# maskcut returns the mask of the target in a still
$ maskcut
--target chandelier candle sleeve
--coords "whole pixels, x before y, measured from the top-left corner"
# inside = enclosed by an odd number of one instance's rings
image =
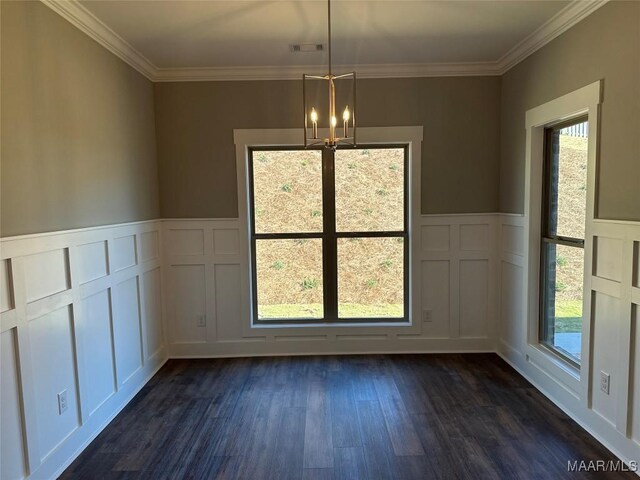
[[[317,124],[318,116],[316,111],[313,107],[311,111],[310,117],[312,124],[312,138],[317,140],[318,136],[318,128]]]
[[[349,107],[347,105],[343,113],[344,130],[343,134],[344,138],[348,138],[349,136],[348,127],[349,123],[350,115]]]

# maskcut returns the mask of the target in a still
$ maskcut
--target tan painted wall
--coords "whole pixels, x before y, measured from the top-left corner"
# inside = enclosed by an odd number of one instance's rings
[[[263,81],[259,82],[204,82],[156,83],[155,90],[161,205],[162,217],[237,217],[237,202],[235,160],[233,128],[296,128],[302,120],[302,100],[301,81]],[[435,78],[360,80],[358,84],[358,120],[360,126],[395,126],[424,125],[422,187],[422,213],[494,212],[498,207],[500,78],[496,77],[459,77],[455,78]]]
[[[300,81],[244,82],[194,82],[153,84],[39,2],[2,2],[2,49],[1,112],[2,118],[0,235],[6,236],[160,217],[237,217],[237,200],[233,138],[233,128],[296,128],[302,114]],[[489,77],[359,80],[359,119],[361,126],[424,125],[422,213],[522,212],[524,184],[524,111],[603,77],[605,89],[602,117],[599,215],[604,218],[640,220],[640,2],[613,2],[608,4],[501,77]]]
[[[602,106],[601,124],[598,217],[603,218],[629,220],[640,220],[640,2],[613,1],[607,4],[502,76],[502,108],[500,190],[500,209],[504,212],[522,213],[524,207],[525,130],[525,111],[597,80],[604,79],[604,100]]]
[[[40,2],[3,2],[1,6],[1,214],[0,235],[7,236],[157,218],[159,213],[153,94],[152,83]]]

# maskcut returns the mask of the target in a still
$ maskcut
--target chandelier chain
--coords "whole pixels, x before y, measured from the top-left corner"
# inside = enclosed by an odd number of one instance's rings
[[[329,76],[333,75],[332,74],[332,52],[331,29],[331,1],[329,0],[327,1],[328,7],[328,52]]]

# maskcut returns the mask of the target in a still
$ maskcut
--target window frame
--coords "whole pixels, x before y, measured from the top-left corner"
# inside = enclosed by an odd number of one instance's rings
[[[524,217],[516,222],[515,235],[523,235],[522,257],[517,258],[516,268],[520,268],[522,283],[516,286],[519,293],[513,293],[521,319],[514,321],[514,334],[512,339],[504,340],[511,358],[516,358],[516,352],[521,354],[520,360],[523,368],[531,366],[531,373],[537,381],[543,383],[551,380],[565,391],[573,392],[587,402],[589,397],[592,367],[591,344],[592,275],[593,257],[593,234],[597,213],[596,201],[598,187],[596,176],[598,165],[598,147],[599,119],[603,88],[603,80],[598,80],[526,111],[524,119],[525,129],[525,150]],[[589,128],[587,178],[587,208],[585,238],[585,262],[582,341],[581,346],[581,366],[577,368],[555,355],[539,341],[540,238],[542,195],[542,179],[544,128],[562,121],[588,115]]]
[[[553,162],[554,154],[553,149],[554,143],[553,138],[556,133],[565,128],[590,121],[587,115],[583,115],[547,125],[544,127],[542,179],[542,194],[540,240],[540,275],[539,296],[538,342],[551,353],[579,370],[581,362],[550,343],[544,334],[548,322],[547,313],[547,297],[549,278],[547,274],[548,245],[561,245],[574,248],[581,248],[585,252],[585,238],[570,237],[557,234],[557,225],[555,233],[551,233],[552,227],[551,223],[552,199],[554,187],[553,175],[554,171]],[[587,211],[587,205],[585,205],[585,235],[586,237]],[[583,275],[586,265],[583,259]]]
[[[322,152],[322,198],[323,228],[321,232],[263,233],[256,233],[254,192],[254,153],[262,151],[305,151],[304,145],[289,145],[247,146],[247,177],[248,195],[247,200],[250,261],[251,305],[251,316],[255,326],[290,326],[316,324],[338,325],[359,324],[382,324],[401,325],[410,321],[410,186],[410,144],[406,142],[389,142],[387,143],[374,143],[358,144],[356,149],[403,149],[404,166],[403,175],[403,231],[358,231],[338,232],[336,227],[335,202],[335,163],[337,150],[347,150],[355,148],[348,146],[339,146],[336,150],[319,147],[309,147],[305,150],[318,150]],[[352,317],[340,318],[338,314],[338,279],[337,244],[339,238],[398,238],[403,237],[403,317]],[[290,317],[292,318],[259,319],[258,312],[256,240],[292,239],[312,239],[322,239],[323,301],[323,318]]]

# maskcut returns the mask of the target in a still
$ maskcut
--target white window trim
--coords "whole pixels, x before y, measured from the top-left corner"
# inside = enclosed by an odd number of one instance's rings
[[[302,146],[302,129],[234,129],[234,141],[236,148],[236,162],[241,259],[246,268],[242,270],[241,283],[243,301],[241,306],[243,331],[244,336],[266,335],[273,334],[277,328],[277,335],[300,335],[302,329],[312,329],[314,335],[362,334],[364,328],[379,334],[411,333],[420,328],[419,300],[420,292],[415,287],[420,285],[419,280],[419,229],[421,210],[421,150],[423,135],[423,126],[406,126],[401,127],[358,127],[358,141],[363,144],[379,144],[400,143],[408,145],[409,185],[408,201],[409,217],[408,233],[410,241],[409,246],[409,284],[407,288],[409,303],[408,321],[400,323],[325,323],[293,325],[255,325],[253,321],[251,281],[250,242],[249,226],[248,151],[250,147],[265,146]],[[322,129],[318,132],[320,137],[327,136],[329,132]]]
[[[598,155],[599,111],[601,100],[601,81],[598,81],[527,111],[526,116],[525,223],[524,249],[527,262],[524,271],[524,287],[523,318],[525,322],[525,348],[527,360],[550,376],[588,407],[591,370],[592,365],[590,347],[591,323],[591,282],[593,247],[592,229],[596,213],[595,206],[597,191],[596,175]],[[538,342],[539,322],[541,216],[544,152],[544,128],[555,123],[587,115],[589,123],[586,208],[584,258],[582,350],[581,365],[579,370],[563,361]]]

